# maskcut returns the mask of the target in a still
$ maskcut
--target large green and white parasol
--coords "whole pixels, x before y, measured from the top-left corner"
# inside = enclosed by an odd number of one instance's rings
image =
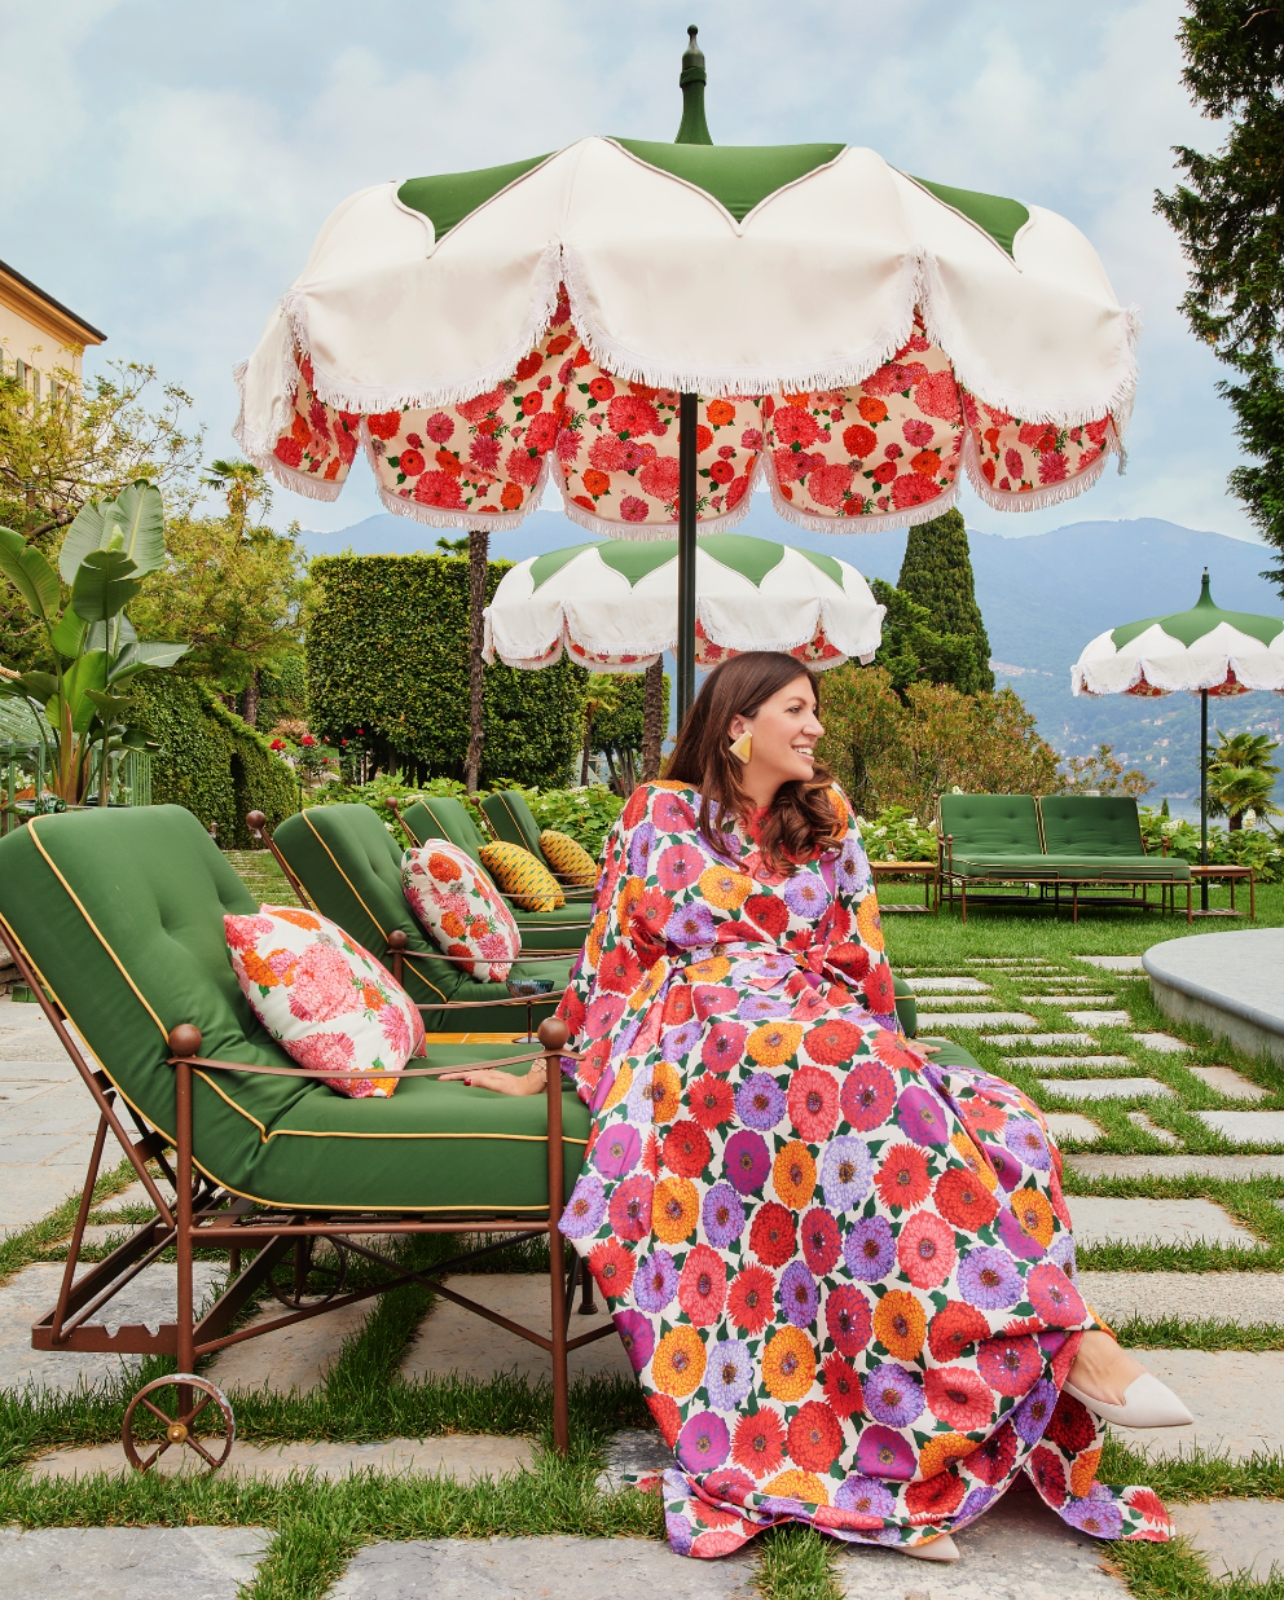
[[[1204,570],[1198,602],[1191,609],[1166,616],[1141,620],[1104,633],[1088,643],[1070,672],[1074,695],[1128,694],[1145,698],[1183,691],[1201,694],[1201,863],[1207,866],[1207,705],[1209,696],[1221,698],[1257,691],[1284,692],[1284,619],[1223,610],[1212,600],[1208,569]],[[1201,909],[1208,910],[1208,886],[1206,878],[1201,885]]]
[[[542,669],[566,655],[595,671],[642,671],[675,646],[677,627],[678,548],[675,540],[640,543],[610,542],[576,546],[523,561],[504,575],[485,614],[485,659],[520,668]],[[696,554],[696,661],[706,668],[731,655],[752,649],[789,652],[814,669],[834,668],[849,659],[871,661],[880,643],[884,610],[857,569],[830,556],[733,533],[701,538]]]
[[[934,518],[953,504],[965,473],[991,506],[1028,511],[1086,490],[1119,445],[1133,399],[1135,318],[1119,304],[1092,245],[1069,221],[1044,208],[903,174],[871,150],[842,143],[714,148],[704,117],[705,64],[692,30],[681,76],[685,114],[674,145],[603,136],[498,168],[378,184],[346,199],[325,222],[306,266],[275,308],[245,368],[237,436],[249,456],[289,487],[325,500],[338,496],[358,449],[365,450],[387,507],[430,524],[469,527],[475,564],[484,559],[484,532],[518,525],[552,481],[570,518],[595,533],[638,540],[679,534],[678,700],[682,713],[695,689],[695,534],[726,530],[745,514],[756,481],[764,475],[779,513],[816,531],[873,531]],[[480,606],[474,617],[474,711],[480,715]]]

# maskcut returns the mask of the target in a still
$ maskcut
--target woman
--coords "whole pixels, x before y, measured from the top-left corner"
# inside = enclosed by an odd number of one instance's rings
[[[664,781],[635,791],[607,843],[590,936],[560,1010],[580,1051],[576,1086],[595,1114],[585,1165],[561,1224],[606,1296],[653,1414],[678,1463],[662,1479],[673,1548],[699,1557],[728,1553],[768,1525],[794,1517],[850,1541],[887,1545],[931,1559],[957,1559],[951,1535],[991,1506],[1023,1470],[1068,1523],[1103,1538],[1166,1540],[1169,1519],[1151,1490],[1097,1484],[1103,1419],[1150,1427],[1189,1421],[1182,1403],[1117,1347],[1073,1286],[1073,1242],[1055,1152],[1037,1108],[1009,1083],[908,1045],[899,1030],[871,873],[849,805],[814,758],[821,727],[814,678],[787,654],[751,653],[726,661],[709,676],[681,732]],[[539,1080],[472,1074],[480,1086],[533,1093]]]

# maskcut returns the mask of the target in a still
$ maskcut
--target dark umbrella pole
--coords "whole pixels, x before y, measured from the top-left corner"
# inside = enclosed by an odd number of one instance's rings
[[[1208,731],[1208,690],[1201,690],[1201,851],[1200,858],[1202,867],[1206,868],[1208,864],[1208,798],[1207,775]],[[1206,913],[1209,908],[1209,887],[1207,875],[1201,876],[1201,910]]]
[[[681,726],[694,699],[695,671],[697,470],[697,398],[695,394],[683,393],[680,398],[678,588],[677,687],[677,718]]]

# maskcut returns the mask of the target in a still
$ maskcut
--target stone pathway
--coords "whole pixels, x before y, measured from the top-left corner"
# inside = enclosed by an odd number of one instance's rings
[[[1116,1324],[1136,1318],[1152,1321],[1170,1317],[1182,1321],[1209,1320],[1247,1325],[1280,1323],[1284,1318],[1284,1281],[1279,1274],[1266,1272],[1209,1273],[1080,1271],[1075,1279],[1081,1292],[1105,1320]]]
[[[1236,1144],[1284,1145],[1284,1111],[1264,1111],[1256,1112],[1225,1110],[1226,1111],[1198,1111],[1194,1114],[1209,1128]]]
[[[1073,1140],[1087,1142],[1092,1142],[1104,1137],[1104,1130],[1088,1118],[1077,1113],[1045,1113],[1045,1120],[1055,1141]]]
[[[1182,1041],[1160,1032],[1141,1032],[1132,1034],[1132,1038],[1144,1048],[1165,1054],[1183,1054],[1189,1052],[1189,1046]],[[1125,1023],[1130,1020],[1125,1012],[1124,1017]]]
[[[941,1013],[920,1013],[918,1019],[919,1033],[951,1027],[975,1031],[993,1028],[1032,1029],[1037,1027],[1037,1019],[1022,1012],[989,1012]]]
[[[1046,1032],[987,1036],[986,1042],[1000,1048],[1014,1048],[1090,1047],[1096,1042],[1091,1034],[1080,1032]]]
[[[218,1476],[275,1481],[311,1472],[327,1481],[367,1472],[392,1475],[412,1473],[452,1478],[465,1483],[500,1477],[533,1467],[536,1445],[522,1437],[449,1435],[422,1440],[398,1439],[367,1443],[299,1441],[267,1446],[238,1440]],[[71,1479],[96,1473],[127,1474],[131,1471],[119,1441],[99,1445],[52,1452],[30,1463],[30,1473],[35,1480]],[[160,1457],[154,1470],[165,1476],[206,1471],[191,1451],[170,1450]]]
[[[1233,1220],[1222,1207],[1203,1199],[1117,1198],[1073,1195],[1067,1197],[1077,1244],[1084,1248],[1113,1241],[1137,1245],[1155,1243],[1187,1245],[1197,1242],[1252,1248],[1261,1244],[1252,1232]]]
[[[1130,1058],[1123,1056],[1098,1054],[1073,1057],[1053,1056],[1010,1057],[1011,1064],[1044,1071],[1056,1071],[1081,1067],[1128,1067],[1132,1065]]]
[[[1086,1009],[1080,1010],[1066,1010],[1066,1015],[1078,1026],[1089,1029],[1103,1027],[1126,1027],[1132,1022],[1130,1013],[1121,1009],[1099,1010]]]
[[[1168,1085],[1149,1077],[1132,1078],[1054,1079],[1040,1080],[1040,1086],[1049,1095],[1072,1100],[1093,1100],[1143,1097],[1147,1096],[1172,1097],[1174,1092]]]
[[[1231,1068],[1220,1066],[1192,1066],[1187,1069],[1214,1092],[1227,1098],[1246,1100],[1258,1100],[1270,1097],[1271,1091],[1253,1083]]]
[[[209,1379],[230,1394],[261,1389],[285,1395],[295,1389],[301,1396],[320,1390],[345,1341],[358,1334],[371,1314],[372,1302],[359,1302],[228,1347],[216,1355],[207,1372]],[[265,1323],[285,1314],[287,1308],[271,1299],[248,1321],[247,1326]]]
[[[196,1527],[176,1528],[50,1528],[21,1531],[12,1527],[0,1528],[0,1561],[8,1594],[26,1600],[144,1600],[154,1596],[181,1593],[183,1600],[236,1600],[242,1585],[248,1583],[272,1536],[267,1530],[253,1527]]]
[[[1066,1157],[1066,1165],[1085,1178],[1150,1178],[1176,1179],[1192,1176],[1206,1176],[1226,1181],[1246,1181],[1260,1177],[1284,1178],[1284,1155],[1230,1155],[1187,1153],[1179,1155],[1089,1155],[1073,1154]]]
[[[1115,956],[1081,955],[1074,959],[1106,971],[1121,972],[1144,972],[1143,959],[1141,955]]]
[[[1284,1502],[1271,1500],[1227,1499],[1171,1507],[1177,1532],[1190,1539],[1204,1557],[1213,1579],[1237,1577],[1263,1584],[1284,1574]]]

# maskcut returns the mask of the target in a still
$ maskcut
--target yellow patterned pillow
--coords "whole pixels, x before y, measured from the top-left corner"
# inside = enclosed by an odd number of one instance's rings
[[[589,854],[575,839],[556,830],[547,829],[541,832],[539,842],[545,858],[555,871],[577,886],[593,887],[596,883],[598,874],[597,865]]]
[[[479,853],[483,863],[503,892],[511,898],[518,909],[528,912],[547,912],[565,906],[565,896],[549,870],[527,850],[517,845],[504,842],[492,842],[482,846]]]

